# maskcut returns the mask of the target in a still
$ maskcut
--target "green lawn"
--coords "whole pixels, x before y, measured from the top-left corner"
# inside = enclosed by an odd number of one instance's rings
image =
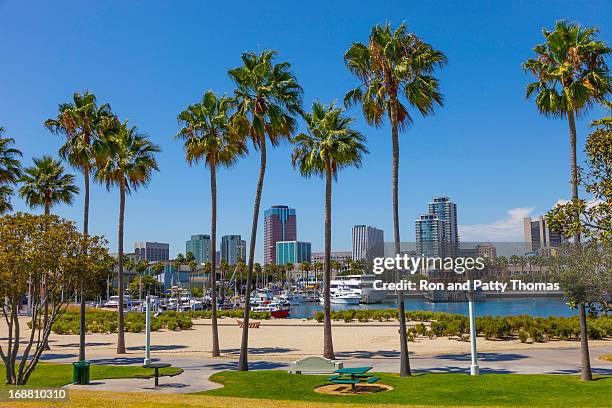
[[[333,396],[314,393],[313,388],[326,383],[325,376],[294,375],[281,371],[269,371],[244,372],[226,371],[212,375],[211,380],[222,383],[225,387],[215,390],[198,393],[202,395],[300,401],[373,404],[398,404],[432,406],[496,406],[561,407],[605,407],[612,406],[612,376],[600,376],[593,382],[581,382],[578,376],[562,375],[542,375],[488,374],[475,377],[463,374],[422,374],[407,378],[401,378],[395,374],[376,374],[382,378],[380,382],[392,386],[395,390],[371,395]]]
[[[57,387],[72,383],[72,364],[61,364],[39,363],[36,367],[29,380],[26,386],[45,387]],[[145,378],[153,377],[154,373],[154,369],[146,369],[139,366],[112,366],[92,365],[90,371],[90,380],[113,379],[118,378],[147,377]],[[172,367],[160,369],[160,375],[176,375],[181,373],[183,369]],[[0,388],[8,386],[4,384],[5,374],[5,368],[3,364],[0,367]]]

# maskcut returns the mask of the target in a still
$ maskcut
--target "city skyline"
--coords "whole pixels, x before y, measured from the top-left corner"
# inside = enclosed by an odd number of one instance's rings
[[[179,143],[173,140],[178,112],[209,88],[221,93],[232,90],[226,69],[240,64],[241,51],[277,48],[280,60],[291,62],[305,92],[304,107],[316,98],[326,102],[338,99],[355,83],[344,66],[342,54],[353,41],[364,41],[371,25],[390,19],[383,12],[350,10],[340,18],[352,23],[335,25],[324,35],[315,29],[325,18],[307,10],[298,22],[285,11],[264,6],[265,26],[249,22],[252,16],[234,9],[230,15],[222,4],[203,9],[213,27],[227,37],[223,48],[208,39],[197,43],[182,40],[195,37],[171,20],[181,12],[155,4],[145,11],[131,4],[108,3],[91,6],[40,5],[35,14],[24,4],[2,3],[3,16],[11,15],[0,28],[4,56],[21,64],[4,64],[0,69],[5,77],[13,79],[4,83],[0,122],[24,153],[24,165],[29,165],[32,157],[56,152],[62,140],[43,129],[42,121],[55,113],[58,104],[66,101],[73,92],[89,89],[121,116],[127,117],[161,145],[160,174],[154,176],[149,188],[129,197],[126,209],[126,243],[146,239],[170,243],[170,258],[180,252],[189,230],[207,231],[210,195],[203,170],[188,167]],[[567,125],[563,120],[543,120],[531,102],[524,99],[524,85],[531,80],[519,67],[541,37],[540,28],[551,27],[556,19],[570,16],[584,25],[598,25],[604,38],[610,33],[610,23],[597,17],[611,13],[609,4],[529,5],[530,11],[504,4],[493,14],[486,6],[458,9],[452,19],[428,5],[396,4],[397,17],[389,20],[394,25],[405,20],[409,27],[449,55],[449,65],[439,74],[446,105],[425,122],[415,115],[415,124],[400,136],[402,153],[401,174],[414,175],[413,181],[400,188],[400,222],[402,239],[414,237],[414,218],[428,199],[443,192],[461,204],[459,232],[467,241],[522,241],[524,217],[540,215],[569,195],[568,176],[554,169],[567,164],[558,157],[568,157],[566,142]],[[358,108],[347,112],[356,119],[357,126],[367,137],[369,151],[361,169],[346,169],[335,186],[332,242],[334,250],[350,249],[350,227],[358,222],[391,231],[390,198],[390,144],[387,124],[377,130],[366,125]],[[262,209],[282,201],[301,211],[300,240],[311,241],[314,249],[323,247],[323,186],[315,180],[302,179],[290,166],[288,143],[269,152],[269,168],[262,199]],[[219,234],[239,234],[250,240],[251,199],[258,158],[252,153],[230,170],[220,170]],[[106,236],[112,251],[116,246],[115,224],[118,205],[116,194],[94,184],[91,196],[90,233]],[[83,71],[76,62],[93,58],[90,43],[98,43],[103,52],[130,54],[128,64],[110,61]],[[80,223],[83,197],[79,196],[72,207],[54,206],[54,213]],[[591,120],[602,115],[602,109],[596,108],[578,120],[578,144],[582,146]],[[75,13],[82,16],[78,24],[57,29],[52,17]],[[229,15],[246,27],[240,37],[223,29]],[[471,62],[475,48],[483,62],[495,68],[476,73]],[[260,222],[255,259],[262,262],[263,226]],[[175,200],[168,191],[188,191],[189,200]],[[186,59],[183,47],[199,50],[197,58]],[[422,13],[439,16],[424,23],[414,16]],[[109,34],[102,24],[112,18],[116,27]],[[428,168],[428,181],[419,181],[419,170]],[[15,210],[29,211],[20,199],[15,199]],[[28,30],[18,24],[23,17],[33,22]],[[325,69],[331,77],[321,79],[315,73]],[[484,204],[491,195],[496,197],[496,206]],[[56,43],[70,44],[66,51],[57,50]],[[546,155],[525,154],[529,151],[548,151]],[[508,110],[519,120],[507,121]],[[483,172],[483,168],[497,168],[505,171]],[[485,102],[492,99],[499,101],[495,108]],[[428,167],[433,155],[438,165]],[[302,38],[312,38],[312,44],[304,44]],[[449,179],[450,162],[455,170]],[[479,30],[457,29],[458,25]],[[533,168],[545,169],[535,175]],[[579,163],[584,158],[579,148]]]

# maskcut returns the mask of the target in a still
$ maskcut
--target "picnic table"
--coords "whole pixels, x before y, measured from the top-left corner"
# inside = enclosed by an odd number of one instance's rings
[[[337,375],[327,378],[326,380],[334,384],[350,384],[353,392],[356,390],[356,385],[361,383],[365,383],[372,384],[380,380],[380,377],[376,377],[372,375],[366,374],[369,371],[374,367],[350,367],[348,368],[344,368],[334,371]]]
[[[159,371],[160,368],[172,367],[170,363],[166,363],[156,362],[155,363],[151,363],[143,365],[143,368],[152,368],[156,371],[154,371],[154,376],[155,380],[154,381],[155,387],[158,387]]]

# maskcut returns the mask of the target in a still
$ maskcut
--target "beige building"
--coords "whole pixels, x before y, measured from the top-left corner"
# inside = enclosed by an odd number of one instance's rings
[[[554,232],[549,229],[543,216],[539,216],[537,220],[532,221],[531,217],[524,217],[524,239],[526,252],[535,252],[553,247],[559,247],[563,242],[563,238],[561,234]]]

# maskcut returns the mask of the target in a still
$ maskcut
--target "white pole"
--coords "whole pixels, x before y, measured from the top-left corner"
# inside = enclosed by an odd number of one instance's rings
[[[150,295],[147,295],[146,298],[146,335],[146,341],[145,352],[144,365],[148,365],[151,363],[150,350],[150,332],[151,328],[150,324],[151,316],[151,312]]]
[[[470,289],[468,294],[469,300],[469,313],[470,329],[471,351],[471,363],[470,372],[472,376],[479,375],[479,368],[477,358],[476,335],[476,327],[474,311],[473,292],[471,289],[471,281],[470,284]]]

